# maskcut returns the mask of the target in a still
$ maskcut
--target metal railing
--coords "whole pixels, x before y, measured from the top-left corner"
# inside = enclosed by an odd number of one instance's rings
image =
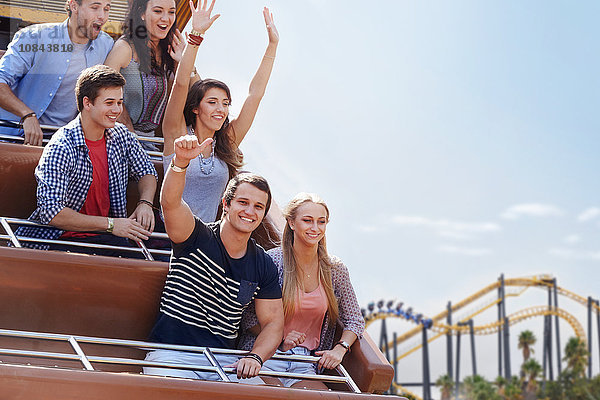
[[[219,354],[233,355],[243,357],[248,352],[239,350],[165,344],[140,341],[57,334],[14,330],[0,329],[0,337],[11,337],[24,339],[58,341],[70,343],[74,353],[66,353],[0,348],[0,355],[72,361],[79,361],[85,370],[91,371],[95,370],[93,364],[128,365],[146,367],[157,367],[170,369],[191,370],[217,373],[223,382],[231,381],[226,375],[237,374],[234,368],[221,366],[214,355]],[[80,343],[125,347],[148,351],[160,349],[182,351],[193,353],[199,353],[204,355],[212,366],[202,366],[186,364],[156,362],[129,358],[86,355],[81,348]],[[362,393],[344,367],[340,364],[336,369],[338,376],[330,375],[304,374],[261,370],[258,375],[279,378],[287,378],[319,381],[327,383],[339,383],[346,384],[350,390],[356,393]],[[271,359],[299,362],[314,363],[318,362],[319,357],[310,356],[274,354]]]
[[[40,125],[44,135],[42,146],[45,146],[49,141],[52,135],[59,127],[48,125]],[[141,143],[148,143],[157,144],[162,146],[165,140],[161,137],[142,136],[134,134]],[[15,136],[0,133],[0,141],[7,141],[20,143],[24,142],[24,136]],[[4,120],[0,119],[0,127],[9,127],[18,129],[22,128],[18,122]],[[158,151],[146,150],[145,148],[146,153],[153,159],[162,159],[162,152]]]
[[[6,217],[0,217],[0,223],[6,234],[0,234],[0,239],[7,240],[15,247],[22,248],[21,242],[72,246],[101,249],[107,249],[128,252],[133,252],[142,253],[146,260],[153,261],[154,259],[153,254],[170,256],[171,250],[166,250],[149,248],[141,241],[135,242],[138,247],[132,247],[118,246],[94,243],[89,243],[55,239],[51,239],[33,238],[21,236],[17,236],[11,226],[11,224],[22,226],[28,226],[44,228],[56,228],[49,225],[42,224],[32,221],[23,219]],[[168,235],[164,233],[153,232],[149,238],[163,239],[168,240]]]

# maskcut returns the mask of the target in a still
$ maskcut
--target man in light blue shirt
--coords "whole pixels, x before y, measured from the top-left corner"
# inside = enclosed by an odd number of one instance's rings
[[[112,38],[100,29],[108,19],[111,0],[68,0],[66,6],[69,17],[62,23],[53,23],[33,25],[21,30],[16,33],[5,54],[0,60],[0,119],[21,123],[21,129],[0,127],[0,133],[15,136],[24,136],[25,144],[42,145],[42,132],[40,124],[60,126],[65,125],[77,115],[77,107],[74,89],[77,78],[82,70],[88,67],[103,63],[113,44]]]

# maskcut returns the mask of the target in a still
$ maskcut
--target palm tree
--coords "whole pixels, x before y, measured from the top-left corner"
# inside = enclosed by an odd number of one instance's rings
[[[453,380],[449,375],[445,374],[445,375],[440,376],[437,380],[435,384],[440,388],[441,394],[441,400],[450,400],[452,391],[454,386],[454,382]]]
[[[535,399],[538,387],[537,378],[541,372],[542,368],[538,362],[534,359],[530,359],[522,364],[522,370],[527,379],[526,394],[527,398]]]
[[[505,388],[508,382],[507,381],[503,376],[499,376],[495,379],[494,384],[498,387],[497,392],[500,396],[505,397]]]
[[[519,382],[518,378],[514,380],[512,380],[508,383],[507,384],[504,389],[504,399],[509,400],[519,400],[523,399],[521,386]]]
[[[530,355],[534,353],[534,349],[531,347],[536,343],[537,339],[531,330],[526,330],[521,332],[518,338],[518,349],[522,349],[523,355],[524,363],[528,361]]]
[[[586,344],[581,338],[575,337],[570,338],[565,347],[565,354],[563,361],[567,361],[567,369],[571,370],[576,377],[583,377],[585,373],[585,369],[587,365],[588,361],[589,352],[587,351]]]
[[[464,378],[463,386],[463,390],[464,398],[470,400],[500,400],[503,398],[493,389],[495,388],[480,375],[475,375]]]

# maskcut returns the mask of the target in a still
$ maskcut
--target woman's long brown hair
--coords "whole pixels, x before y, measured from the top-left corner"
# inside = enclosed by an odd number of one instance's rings
[[[215,151],[216,156],[227,164],[230,179],[237,174],[243,163],[243,155],[234,142],[235,136],[232,125],[230,125],[228,114],[221,128],[215,132],[214,136],[216,140]],[[208,90],[212,88],[218,88],[225,91],[231,103],[231,95],[228,86],[223,82],[213,79],[205,79],[200,81],[195,82],[189,90],[183,112],[186,125],[193,127],[196,120],[196,114],[192,111],[197,108]]]

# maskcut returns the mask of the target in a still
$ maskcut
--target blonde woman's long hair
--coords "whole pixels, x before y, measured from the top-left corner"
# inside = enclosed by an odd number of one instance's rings
[[[298,267],[293,248],[294,240],[294,232],[291,228],[289,221],[296,218],[299,207],[306,203],[311,202],[323,206],[326,212],[328,222],[329,220],[329,210],[325,202],[318,195],[303,192],[296,195],[284,209],[283,214],[286,219],[286,223],[283,234],[282,245],[284,270],[283,279],[283,289],[282,294],[285,319],[287,321],[293,316],[298,295],[298,290],[304,290],[298,276]],[[326,249],[326,241],[325,236],[319,241],[317,250],[319,270],[319,279],[324,288],[327,299],[329,316],[332,321],[337,321],[339,315],[338,304],[334,292],[332,282],[332,263]]]

